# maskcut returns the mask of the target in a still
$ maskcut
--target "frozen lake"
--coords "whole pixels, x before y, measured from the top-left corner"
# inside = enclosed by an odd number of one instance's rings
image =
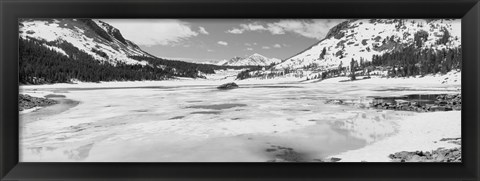
[[[60,104],[20,115],[20,143],[20,160],[27,162],[34,161],[141,162],[261,162],[276,160],[295,161],[318,161],[343,152],[364,147],[396,133],[397,121],[416,114],[412,112],[386,111],[362,108],[370,101],[369,96],[385,96],[432,92],[432,86],[404,85],[389,86],[374,84],[303,83],[240,84],[240,88],[231,90],[219,90],[213,85],[186,85],[170,86],[71,88],[24,88],[22,93],[62,95],[55,98]],[[353,100],[358,106],[349,106],[324,103],[329,99]],[[434,92],[459,92],[444,85],[435,87]]]

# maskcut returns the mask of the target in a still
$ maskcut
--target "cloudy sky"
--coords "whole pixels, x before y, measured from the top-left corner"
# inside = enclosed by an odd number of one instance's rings
[[[106,22],[119,29],[125,38],[137,43],[144,50],[159,57],[165,57],[197,62],[214,61],[229,59],[235,56],[247,56],[254,53],[258,53],[268,57],[284,59],[289,57],[301,51],[325,37],[329,29],[345,20],[335,19],[101,19]]]

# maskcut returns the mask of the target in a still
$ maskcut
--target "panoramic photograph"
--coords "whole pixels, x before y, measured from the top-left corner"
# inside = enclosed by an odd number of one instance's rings
[[[462,110],[461,79],[462,66],[461,19],[80,19],[55,19],[27,18],[18,20],[19,32],[19,162],[320,162],[458,162],[462,162],[461,114]]]

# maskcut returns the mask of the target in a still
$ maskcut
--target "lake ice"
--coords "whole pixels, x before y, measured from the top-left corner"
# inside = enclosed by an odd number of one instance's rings
[[[369,100],[368,96],[384,96],[439,92],[454,93],[460,91],[451,86],[437,85],[404,84],[400,85],[341,83],[286,83],[252,84],[248,82],[239,82],[240,88],[231,90],[218,90],[212,83],[195,85],[179,83],[174,85],[137,87],[100,87],[96,88],[28,87],[22,88],[22,93],[65,95],[60,104],[20,115],[20,160],[24,162],[49,161],[69,162],[74,161],[97,162],[252,162],[262,162],[281,159],[289,161],[316,161],[351,150],[360,149],[397,133],[399,120],[407,119],[421,113],[367,109],[360,105],[368,105]],[[357,106],[325,104],[327,99],[341,99],[355,101]]]

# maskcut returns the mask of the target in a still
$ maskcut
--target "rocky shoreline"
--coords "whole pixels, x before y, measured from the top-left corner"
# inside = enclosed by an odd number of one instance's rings
[[[390,159],[395,162],[462,162],[462,151],[460,146],[455,148],[447,149],[443,148],[439,148],[436,150],[432,150],[431,152],[427,151],[426,152],[420,151],[403,151],[388,155]],[[454,144],[461,145],[461,138],[444,138],[439,141],[447,141]]]
[[[399,110],[403,111],[426,112],[444,111],[461,110],[462,108],[462,101],[461,94],[449,94],[447,95],[440,95],[436,96],[435,101],[430,104],[422,104],[416,101],[412,101],[406,100],[400,98],[392,102],[386,101],[373,101],[369,103],[369,105],[364,104],[355,102],[351,100],[333,99],[326,100],[325,103],[328,104],[346,105],[355,106],[361,108],[369,108],[387,110]],[[382,97],[373,99],[387,99],[392,97]]]
[[[35,107],[46,106],[52,105],[58,103],[54,100],[45,98],[33,97],[29,95],[25,94],[19,94],[19,111],[24,111],[22,110],[30,109]]]
[[[401,110],[405,111],[428,112],[443,111],[462,110],[462,103],[461,94],[451,94],[449,95],[440,95],[436,97],[436,101],[432,104],[428,104],[422,105],[417,102],[413,101],[404,100],[398,101],[394,101],[397,103],[386,102],[374,103],[370,103],[370,107],[380,109]]]

